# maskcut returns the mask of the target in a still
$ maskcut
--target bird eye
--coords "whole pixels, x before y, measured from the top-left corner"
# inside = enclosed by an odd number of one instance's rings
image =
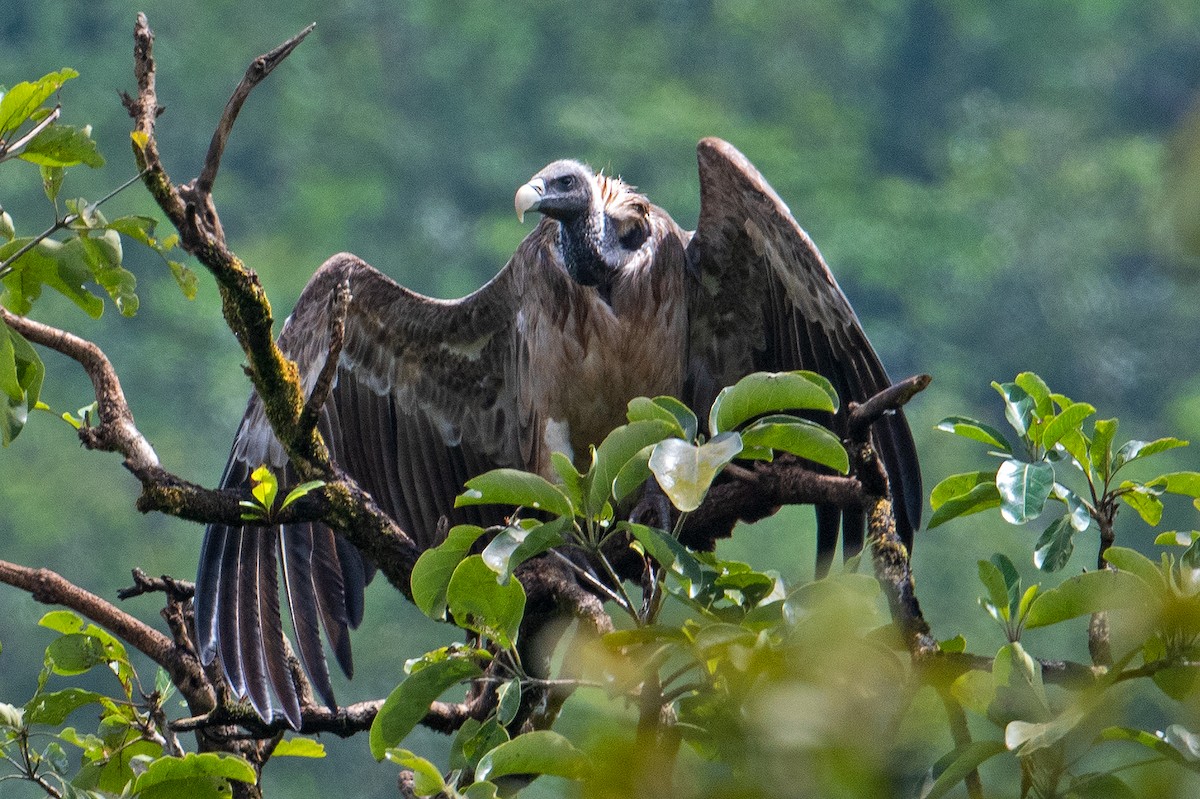
[[[574,188],[576,179],[573,175],[566,175],[556,180],[556,182],[562,190],[570,190]]]

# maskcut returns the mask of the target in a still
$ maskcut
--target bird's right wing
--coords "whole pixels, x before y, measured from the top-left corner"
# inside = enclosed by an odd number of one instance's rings
[[[345,335],[331,396],[321,412],[319,428],[338,466],[355,479],[422,549],[432,546],[440,517],[486,525],[500,521],[495,508],[452,508],[467,479],[498,466],[525,466],[539,445],[533,412],[518,391],[519,332],[515,321],[518,299],[512,263],[476,293],[460,300],[436,300],[413,293],[350,254],[333,256],[312,278],[280,334],[279,347],[298,364],[306,393],[311,392],[328,354],[333,298],[340,284],[348,283],[352,297],[345,316]],[[284,716],[295,728],[300,720],[299,702],[290,673],[280,611],[277,570],[280,565],[301,662],[322,699],[335,705],[320,634],[322,628],[344,672],[353,672],[348,631],[362,620],[364,588],[374,570],[354,547],[321,523],[269,527],[212,525],[206,530],[196,587],[196,622],[203,661],[220,660],[233,691],[248,698],[264,720],[272,718],[271,695],[278,696]],[[256,467],[265,464],[278,475],[281,486],[296,482],[285,452],[268,425],[260,397],[254,395],[239,429],[222,482],[223,487],[247,486]]]

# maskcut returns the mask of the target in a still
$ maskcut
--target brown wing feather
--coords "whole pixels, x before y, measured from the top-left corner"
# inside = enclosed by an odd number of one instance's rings
[[[783,370],[803,368],[818,372],[832,381],[842,400],[842,408],[834,418],[823,420],[842,433],[848,400],[863,401],[891,383],[850,305],[810,238],[799,226],[784,203],[745,156],[721,139],[704,139],[698,146],[701,195],[700,220],[688,247],[688,258],[695,275],[691,296],[691,342],[689,376],[693,405],[707,409],[719,388],[756,369]],[[899,533],[910,545],[913,530],[919,525],[922,499],[919,467],[911,433],[902,412],[877,423],[874,436],[892,487]],[[819,558],[826,564],[836,543],[838,520],[836,509],[818,509]],[[845,520],[846,551],[856,551],[862,544],[862,520],[860,515]]]
[[[540,450],[537,442],[528,440],[539,428],[530,405],[521,401],[515,375],[520,338],[515,321],[520,282],[527,279],[520,249],[509,266],[481,290],[457,302],[430,299],[404,289],[354,256],[343,254],[330,259],[313,277],[280,335],[280,347],[298,363],[307,391],[311,389],[328,353],[330,301],[340,283],[348,280],[352,294],[335,385],[318,423],[335,459],[423,549],[434,544],[439,517],[446,514],[452,522],[495,523],[500,515],[485,508],[453,509],[453,501],[467,479],[496,466],[524,467],[526,453]],[[272,717],[272,694],[281,701],[283,716],[294,726],[299,725],[299,702],[287,672],[276,575],[277,559],[283,564],[284,587],[301,660],[317,692],[332,706],[334,699],[320,636],[321,627],[345,673],[352,671],[348,630],[362,619],[363,591],[372,571],[355,549],[322,524],[304,524],[279,528],[212,526],[206,532],[197,582],[196,616],[205,663],[219,657],[234,691],[248,697],[263,718]],[[245,486],[253,469],[264,462],[280,475],[281,483],[295,482],[283,450],[271,432],[258,399],[253,396],[235,441],[222,486]]]

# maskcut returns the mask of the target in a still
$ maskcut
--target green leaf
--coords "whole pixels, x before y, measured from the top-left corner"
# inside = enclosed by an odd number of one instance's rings
[[[490,751],[480,760],[476,773],[477,779],[484,780],[515,774],[553,775],[573,780],[584,779],[591,771],[589,759],[564,737],[558,733],[547,730],[539,730],[522,734]]]
[[[247,761],[234,755],[211,753],[188,753],[182,758],[163,756],[153,760],[142,774],[134,781],[133,793],[143,793],[156,786],[165,786],[173,782],[172,788],[179,791],[179,796],[187,796],[186,790],[189,782],[206,778],[215,778],[250,783],[256,783],[256,775],[254,769]]]
[[[551,453],[551,465],[561,481],[560,487],[567,496],[573,507],[582,509],[585,505],[584,478],[576,469],[571,459],[563,453],[555,451]]]
[[[1025,624],[1026,628],[1041,627],[1100,611],[1131,607],[1144,607],[1148,604],[1156,602],[1152,592],[1141,578],[1129,572],[1101,569],[1072,577],[1056,587],[1041,592],[1032,603]]]
[[[1034,372],[1021,372],[1015,379],[1016,385],[1023,389],[1034,402],[1034,409],[1038,417],[1045,419],[1053,414],[1052,396],[1047,384]]]
[[[105,230],[99,236],[83,235],[66,243],[63,248],[69,248],[76,244],[82,249],[84,259],[92,273],[95,281],[105,289],[122,315],[134,316],[139,306],[139,300],[134,290],[136,286],[136,277],[122,266],[123,253],[120,237],[115,231]]]
[[[73,633],[56,638],[46,649],[46,655],[51,667],[56,674],[70,676],[84,673],[94,667],[108,662],[108,654],[102,641],[95,636],[78,633]]]
[[[103,301],[86,288],[85,284],[94,278],[77,237],[69,240],[66,244],[53,239],[44,239],[11,264],[14,271],[5,277],[5,304],[15,313],[26,314],[40,295],[42,285],[49,286],[65,296],[94,318],[100,318],[104,308]],[[0,247],[0,261],[8,259],[33,239],[17,238]]]
[[[1182,471],[1163,474],[1146,484],[1153,486],[1162,486],[1163,490],[1169,493],[1190,496],[1195,498],[1200,497],[1200,472],[1190,471]]]
[[[37,407],[45,374],[44,364],[31,345],[19,333],[4,325],[0,330],[0,390],[3,394],[3,414],[0,418],[0,444],[7,446],[22,430],[28,418],[29,411]]]
[[[833,469],[842,474],[847,474],[849,467],[848,456],[838,436],[823,426],[804,419],[796,418],[787,422],[760,420],[740,432],[744,449],[760,448],[787,452]]]
[[[1012,453],[1011,445],[1000,431],[993,427],[977,420],[959,416],[952,416],[944,419],[937,424],[935,429],[951,433],[995,447],[1005,453]]]
[[[1076,403],[1064,407],[1062,411],[1049,420],[1043,432],[1041,444],[1046,451],[1050,450],[1065,436],[1074,431],[1078,431],[1084,420],[1096,412],[1092,405],[1085,403]]]
[[[269,512],[274,506],[278,490],[278,481],[274,473],[264,464],[257,467],[251,474],[252,487],[251,491],[252,495],[263,509]]]
[[[466,482],[467,490],[456,498],[455,507],[486,504],[517,506],[543,510],[558,516],[574,516],[575,511],[567,495],[559,488],[537,474],[507,468],[493,470]]]
[[[198,293],[199,283],[196,274],[186,266],[175,261],[169,260],[167,262],[172,274],[185,297],[190,300],[194,300]]]
[[[964,496],[977,486],[983,484],[995,485],[995,473],[987,471],[977,471],[957,474],[946,477],[935,486],[930,495],[930,503],[935,511],[947,501],[957,497]]]
[[[515,568],[525,561],[563,543],[565,531],[573,525],[573,517],[558,517],[550,522],[536,525],[530,528],[510,525],[500,532],[485,548],[481,554],[483,561],[499,578],[501,582],[506,582]]]
[[[674,420],[651,419],[620,426],[609,433],[593,453],[593,462],[586,479],[590,481],[587,507],[590,513],[598,513],[613,492],[614,482],[622,468],[645,447],[654,445],[670,437],[678,425]]]
[[[88,130],[60,124],[50,124],[20,150],[18,157],[26,161],[48,167],[67,167],[76,165],[81,163],[93,168],[102,167],[105,162]]]
[[[1066,514],[1052,522],[1040,536],[1035,545],[1033,557],[1035,565],[1044,572],[1052,573],[1062,569],[1068,562],[1074,547],[1073,537],[1076,530],[1071,523],[1071,514]]]
[[[652,475],[649,466],[649,459],[656,444],[652,444],[645,447],[628,460],[615,477],[612,484],[612,497],[615,502],[621,503],[634,492],[642,488]]]
[[[1164,508],[1163,504],[1158,495],[1158,490],[1148,486],[1124,480],[1120,486],[1120,499],[1136,511],[1145,523],[1153,527],[1158,525],[1161,520]]]
[[[1091,523],[1091,515],[1088,507],[1080,497],[1068,488],[1059,483],[1055,483],[1052,494],[1067,505],[1067,513],[1070,524],[1077,531],[1081,532],[1087,530]]]
[[[429,617],[438,620],[445,618],[446,608],[446,591],[455,569],[466,556],[475,542],[484,532],[483,528],[473,525],[458,525],[450,529],[446,540],[437,546],[422,553],[414,567],[411,578],[411,585],[414,604]]]
[[[673,568],[693,583],[700,583],[703,578],[703,567],[693,554],[681,543],[672,536],[649,526],[622,521],[618,525],[617,530],[627,530],[642,546],[647,554],[665,568]]]
[[[927,529],[932,529],[954,518],[961,516],[969,515],[1000,506],[1001,502],[1000,495],[994,480],[974,486],[967,494],[947,499],[937,508],[927,524]]]
[[[1148,457],[1171,449],[1188,446],[1189,442],[1177,438],[1167,437],[1148,442],[1136,440],[1131,440],[1122,445],[1113,459],[1113,469],[1114,473],[1128,463],[1138,459]]]
[[[38,621],[39,626],[64,634],[68,634],[80,632],[84,629],[86,623],[82,618],[72,611],[66,610],[49,611]]]
[[[310,738],[300,737],[291,737],[279,742],[272,751],[271,756],[276,757],[284,756],[310,758],[324,758],[326,754],[324,745]]]
[[[1166,585],[1164,574],[1157,564],[1136,550],[1117,546],[1113,546],[1105,550],[1104,557],[1107,562],[1120,570],[1132,573],[1142,579],[1146,584],[1155,589],[1165,589]]]
[[[767,373],[757,372],[741,379],[733,386],[724,388],[714,400],[709,417],[709,433],[714,436],[733,429],[765,413],[811,410],[834,412],[837,407],[827,390],[828,381],[823,384],[814,380],[810,373],[798,372]]]
[[[60,190],[65,176],[65,170],[61,167],[41,166],[40,171],[44,193],[52,204],[56,202]]]
[[[982,740],[964,744],[937,761],[926,775],[926,779],[919,795],[921,799],[939,799],[955,787],[982,764],[991,758],[1007,751],[1004,741]]]
[[[1106,479],[1112,475],[1112,456],[1111,445],[1118,428],[1118,419],[1109,419],[1107,420],[1097,420],[1094,424],[1091,449],[1091,456],[1097,472],[1101,477]]]
[[[450,765],[451,769],[474,768],[482,756],[497,746],[510,740],[509,735],[494,715],[482,723],[474,719],[468,719],[456,734],[451,744]]]
[[[432,704],[443,692],[462,681],[479,676],[483,672],[475,659],[468,654],[455,654],[427,665],[409,676],[392,691],[384,702],[372,724],[369,735],[370,750],[377,760],[382,760],[388,748],[398,745],[424,717]],[[496,580],[488,579],[494,585]]]
[[[311,480],[297,486],[288,493],[281,506],[281,510],[286,508],[291,504],[314,490],[324,487],[327,483],[322,480]]]
[[[695,440],[698,429],[698,421],[694,412],[678,399],[668,396],[660,396],[653,399],[638,397],[630,401],[627,408],[627,421],[632,422],[647,420],[659,420],[673,423],[678,429],[672,434],[689,441]]]
[[[37,693],[29,700],[24,709],[26,723],[31,724],[61,725],[74,710],[90,704],[99,704],[116,713],[116,706],[110,698],[95,692],[73,687],[50,693]]]
[[[430,761],[416,755],[412,751],[390,747],[385,753],[387,759],[413,772],[413,793],[417,796],[430,796],[441,793],[445,790],[446,785],[439,769]]]
[[[23,124],[68,80],[78,77],[78,72],[68,67],[56,72],[49,73],[36,81],[17,83],[5,92],[0,102],[0,139],[11,139],[10,134]]]
[[[525,607],[526,595],[520,582],[513,579],[502,585],[498,582],[496,574],[485,564],[480,556],[474,555],[465,559],[456,567],[447,587],[447,606],[457,625],[480,633],[490,638],[503,648],[511,648],[517,636]]]
[[[1012,609],[1019,589],[1020,579],[1010,561],[1004,556],[998,553],[990,561],[978,560],[978,576],[988,593],[987,601],[999,616],[998,621],[1007,622],[1012,616]]]
[[[1027,435],[1034,420],[1035,401],[1023,388],[1014,383],[1002,383],[992,382],[992,386],[1001,396],[1004,401],[1006,418],[1015,431],[1023,437]]]
[[[1007,521],[1013,524],[1023,524],[1039,516],[1054,485],[1054,470],[1051,464],[1045,462],[1031,463],[1009,459],[1002,463],[996,474],[996,484],[1001,500],[1001,513]]]
[[[507,726],[514,720],[520,708],[522,692],[520,682],[514,679],[504,682],[497,690],[497,701],[496,716],[500,724]]]

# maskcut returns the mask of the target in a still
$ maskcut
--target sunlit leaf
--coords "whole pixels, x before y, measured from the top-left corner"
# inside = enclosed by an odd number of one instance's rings
[[[1006,453],[1011,453],[1012,449],[1011,445],[999,430],[982,422],[965,417],[957,416],[952,416],[944,419],[937,424],[935,429],[955,434],[972,440],[979,441]]]
[[[993,478],[976,485],[965,494],[947,498],[936,508],[927,525],[927,529],[932,529],[954,518],[961,516],[969,515],[1000,506],[1001,498]]]
[[[653,419],[633,422],[618,427],[608,434],[594,452],[593,462],[588,477],[591,481],[587,507],[594,513],[601,509],[612,492],[614,482],[622,468],[644,448],[658,443],[671,436],[679,425],[673,420]]]
[[[656,444],[649,460],[649,466],[664,492],[676,508],[685,512],[693,511],[700,506],[713,480],[724,466],[730,462],[742,449],[741,438],[735,433],[722,434],[699,446],[674,438],[667,439]]]
[[[0,99],[0,139],[8,139],[12,133],[32,116],[36,110],[69,80],[78,77],[78,72],[68,67],[59,71],[50,73],[35,81],[18,83],[9,88]]]
[[[66,125],[52,124],[44,129],[21,149],[18,157],[26,161],[49,167],[66,167],[83,164],[93,168],[103,167],[105,161],[89,131]]]
[[[1018,374],[1015,380],[1015,384],[1025,391],[1033,401],[1037,416],[1044,419],[1052,415],[1053,409],[1051,392],[1042,378],[1035,373],[1027,371]]]
[[[565,531],[572,525],[573,519],[569,517],[559,517],[547,523],[540,523],[530,528],[510,525],[500,532],[485,548],[481,554],[484,563],[497,575],[501,582],[507,581],[515,568],[525,561],[551,548],[563,544]]]
[[[1124,481],[1120,487],[1122,491],[1119,498],[1136,511],[1143,520],[1150,526],[1157,526],[1161,520],[1164,508],[1163,504],[1158,495],[1158,490],[1145,485]]]
[[[311,738],[301,737],[291,737],[279,742],[272,751],[272,757],[279,757],[284,756],[310,758],[323,758],[327,755],[323,744]]]
[[[395,748],[388,748],[385,753],[385,757],[390,761],[394,762],[413,773],[413,793],[417,796],[430,796],[444,792],[446,785],[440,771],[431,761],[416,755],[412,751]]]
[[[1071,523],[1070,513],[1053,521],[1039,537],[1034,548],[1033,560],[1036,566],[1043,571],[1052,573],[1065,567],[1073,552],[1075,527]]]
[[[842,474],[848,473],[849,459],[839,437],[823,426],[807,420],[796,418],[787,422],[758,421],[740,432],[743,447],[783,451],[829,467]]]
[[[1006,418],[1010,424],[1019,435],[1024,436],[1028,433],[1034,417],[1035,401],[1023,388],[1014,383],[1003,383],[992,382],[992,386],[1001,396],[1004,401]]]
[[[569,499],[562,489],[552,484],[541,476],[515,469],[506,468],[493,470],[466,482],[467,490],[456,498],[455,507],[486,504],[519,506],[543,510],[559,516],[574,516],[574,510]]]
[[[1085,403],[1076,403],[1066,407],[1059,413],[1049,420],[1043,432],[1041,444],[1046,450],[1050,450],[1065,436],[1073,431],[1077,431],[1084,420],[1096,412],[1092,405]]]
[[[817,410],[831,412],[837,410],[825,387],[805,374],[798,372],[767,373],[758,372],[741,379],[738,383],[722,390],[714,401],[710,411],[709,426],[711,435],[733,430],[746,422],[766,413],[786,412],[800,410]]]
[[[994,486],[995,480],[995,473],[987,470],[956,474],[946,477],[935,486],[930,495],[930,504],[936,511],[947,501],[967,494],[978,485],[990,483]]]
[[[1001,500],[1001,513],[1008,522],[1015,524],[1023,524],[1039,516],[1054,485],[1054,468],[1047,462],[1031,463],[1010,459],[1002,463],[996,474],[996,484]]]

